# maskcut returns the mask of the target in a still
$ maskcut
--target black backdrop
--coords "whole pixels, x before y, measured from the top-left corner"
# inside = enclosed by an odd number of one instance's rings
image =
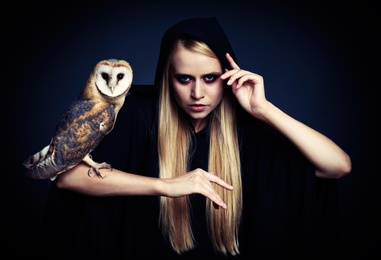
[[[128,60],[134,68],[134,84],[151,84],[153,80],[161,37],[166,28],[180,20],[197,16],[216,16],[220,21],[232,43],[240,66],[264,76],[267,97],[284,111],[330,137],[351,155],[353,162],[353,173],[340,180],[340,204],[341,258],[346,259],[366,259],[371,256],[380,255],[380,171],[376,169],[376,150],[380,146],[379,130],[380,112],[376,107],[379,100],[379,47],[380,19],[375,7],[364,1],[360,4],[313,1],[283,3],[279,1],[178,1],[174,3],[163,1],[95,1],[72,3],[58,1],[42,4],[35,2],[2,4],[2,55],[3,59],[2,70],[2,119],[3,139],[2,143],[3,165],[1,196],[1,254],[22,258],[28,258],[34,243],[41,215],[50,183],[50,180],[31,180],[24,176],[21,162],[29,155],[36,152],[48,144],[56,123],[65,109],[78,94],[94,65],[101,59],[115,58]]]

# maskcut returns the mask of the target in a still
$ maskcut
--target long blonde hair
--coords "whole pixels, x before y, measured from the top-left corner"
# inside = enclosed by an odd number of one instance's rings
[[[227,191],[217,185],[213,186],[228,206],[227,210],[216,208],[209,199],[206,204],[206,217],[210,238],[216,251],[221,253],[234,255],[239,254],[238,236],[242,207],[242,189],[240,165],[239,149],[236,125],[235,108],[231,95],[224,94],[220,104],[210,115],[210,144],[208,166],[208,171],[213,172],[222,179],[234,187],[234,191]],[[213,58],[217,58],[214,52],[204,43],[188,39],[182,39],[175,42],[164,70],[160,92],[159,106],[158,146],[160,174],[160,178],[170,178],[184,174],[189,171],[189,161],[190,153],[189,149],[192,137],[192,133],[180,112],[171,91],[169,73],[172,54],[179,47],[203,54]],[[190,204],[188,196],[172,198],[162,196],[160,200],[160,224],[165,235],[175,252],[181,254],[195,247],[195,243],[191,227]]]

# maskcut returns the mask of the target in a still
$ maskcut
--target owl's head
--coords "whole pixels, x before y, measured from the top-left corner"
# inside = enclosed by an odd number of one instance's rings
[[[97,64],[94,68],[87,85],[84,90],[84,96],[91,99],[97,98],[105,98],[110,101],[116,98],[125,97],[129,90],[131,86],[133,78],[133,72],[131,67],[129,63],[124,60],[109,59],[107,60],[103,60],[97,63]],[[89,85],[95,86],[96,89],[89,87]]]

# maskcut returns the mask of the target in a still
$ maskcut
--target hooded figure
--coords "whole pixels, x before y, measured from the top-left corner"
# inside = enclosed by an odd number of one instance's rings
[[[164,257],[164,259],[193,259],[197,257],[206,257],[210,259],[324,259],[337,257],[335,249],[337,238],[337,184],[336,180],[320,179],[315,177],[314,168],[291,142],[269,126],[251,117],[241,109],[237,108],[237,123],[239,131],[243,205],[242,218],[239,231],[239,255],[234,256],[215,253],[209,238],[205,217],[205,197],[195,194],[192,207],[192,226],[196,243],[195,248],[180,255],[174,252],[159,226],[159,197],[152,196],[94,197],[59,189],[52,183],[36,246],[35,256],[39,258],[64,259],[141,259],[149,257]],[[157,100],[165,65],[168,61],[169,52],[174,42],[179,38],[190,37],[204,42],[214,51],[224,68],[231,68],[224,54],[229,53],[236,60],[233,49],[217,19],[212,17],[183,20],[169,28],[163,36],[156,72],[154,86],[133,85],[123,107],[119,113],[118,120],[112,132],[106,137],[93,154],[95,160],[108,162],[115,168],[128,172],[159,178],[157,139]],[[192,146],[196,149],[190,163],[192,167],[207,168],[207,152],[210,140],[207,132],[201,131],[196,137]]]
[[[235,61],[237,61],[232,47],[223,29],[215,17],[204,17],[202,18],[195,18],[182,21],[174,25],[167,30],[164,35],[161,42],[160,53],[156,69],[155,80],[155,85],[159,86],[165,65],[168,60],[169,52],[175,41],[181,38],[188,37],[204,42],[214,51],[222,65],[225,68],[231,69],[230,65],[226,59],[224,54],[229,53]]]

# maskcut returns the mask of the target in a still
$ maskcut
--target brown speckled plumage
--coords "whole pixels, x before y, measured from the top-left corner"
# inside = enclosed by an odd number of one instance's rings
[[[82,161],[88,163],[90,167],[89,174],[92,169],[100,176],[99,168],[111,168],[111,165],[105,163],[98,163],[93,161],[90,154],[108,133],[113,129],[119,110],[123,106],[125,98],[131,86],[133,75],[131,67],[128,62],[121,60],[115,60],[111,59],[101,61],[95,66],[80,94],[63,115],[57,125],[50,144],[45,147],[40,151],[28,157],[23,163],[26,168],[26,174],[30,177],[36,179],[55,179],[57,175],[72,168]]]

